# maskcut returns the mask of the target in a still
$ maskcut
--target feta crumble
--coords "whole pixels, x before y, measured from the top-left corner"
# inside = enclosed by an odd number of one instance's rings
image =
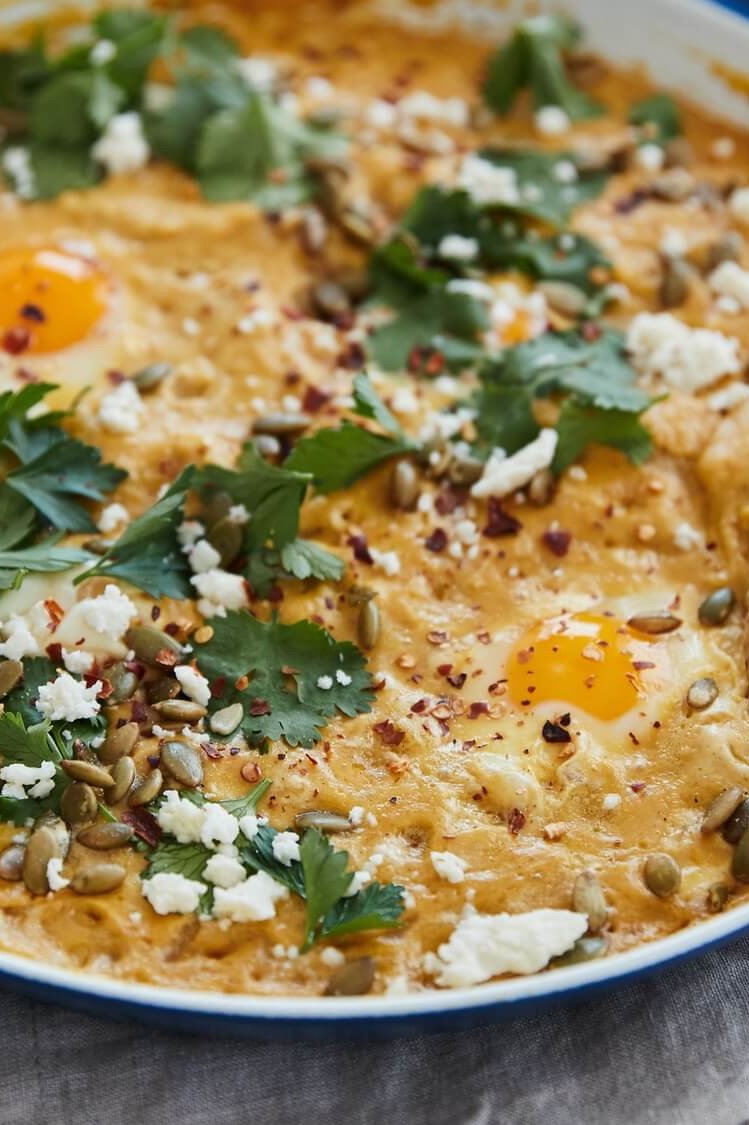
[[[674,544],[679,550],[688,551],[701,546],[703,541],[701,533],[691,524],[687,521],[682,521],[675,527],[673,538]]]
[[[162,830],[175,836],[177,841],[184,844],[201,841],[204,819],[204,809],[191,801],[181,797],[176,790],[167,790],[164,794],[164,798],[156,814],[156,818]]]
[[[665,157],[664,150],[658,145],[654,143],[646,143],[639,146],[636,151],[635,158],[637,165],[643,170],[649,172],[655,172],[660,171],[663,166]]]
[[[263,93],[271,92],[276,82],[277,76],[277,65],[272,59],[256,56],[258,57],[246,57],[238,59],[233,64],[235,72],[239,75],[248,86],[257,91]]]
[[[42,650],[35,636],[29,628],[29,623],[24,616],[12,615],[2,627],[5,634],[5,640],[0,643],[0,655],[9,659],[20,660],[28,656],[38,656],[42,654]]]
[[[216,853],[209,859],[202,873],[202,878],[213,885],[227,889],[232,887],[243,881],[246,877],[246,870],[237,858]]]
[[[114,175],[136,172],[146,165],[150,156],[150,149],[143,130],[142,120],[138,112],[127,112],[113,116],[107,124],[104,132],[91,149],[91,156],[104,166],[107,172]]]
[[[193,913],[197,911],[200,899],[207,888],[202,882],[191,880],[180,874],[165,872],[160,872],[147,879],[141,880],[141,892],[158,915]]]
[[[188,698],[205,707],[210,702],[211,696],[210,688],[208,679],[190,665],[181,665],[174,668],[175,676]]]
[[[352,677],[343,670],[341,669],[337,669],[335,674],[335,678],[337,683],[342,686],[349,686],[352,682]]]
[[[627,332],[627,348],[638,371],[647,378],[662,377],[668,385],[688,393],[710,385],[723,376],[736,373],[740,368],[738,340],[708,329],[691,328],[669,313],[639,313],[632,321]]]
[[[273,855],[277,860],[285,866],[290,867],[292,862],[300,860],[299,835],[292,831],[284,831],[276,834],[273,839],[272,846]]]
[[[207,803],[202,808],[203,818],[200,833],[201,842],[207,847],[215,848],[223,844],[232,844],[239,833],[240,827],[236,818],[219,804]]]
[[[98,530],[105,534],[113,531],[122,524],[129,521],[130,516],[128,511],[121,503],[112,503],[104,508],[101,513],[98,520],[97,525]]]
[[[708,284],[713,292],[724,298],[732,298],[744,309],[749,308],[749,272],[733,261],[724,261],[715,269],[711,273],[708,278]]]
[[[467,906],[462,916],[447,942],[439,946],[436,954],[428,953],[424,960],[425,969],[441,987],[461,987],[477,984],[506,973],[531,974],[540,971],[553,957],[564,954],[588,929],[588,915],[559,909],[540,909],[520,914],[484,915]]]
[[[224,918],[234,922],[261,921],[268,920],[274,917],[276,912],[276,903],[288,897],[289,893],[288,889],[261,871],[244,881],[229,888],[216,887],[214,894],[213,916],[220,919]]]
[[[553,460],[558,438],[557,432],[553,429],[543,428],[537,438],[508,458],[503,450],[495,449],[488,459],[482,477],[471,487],[471,495],[477,498],[484,498],[490,496],[505,496],[524,486],[541,470],[549,467]]]
[[[331,690],[333,686],[334,682],[332,677],[328,675],[322,675],[317,678],[316,685],[320,690]]]
[[[63,647],[62,650],[62,658],[66,670],[74,674],[82,675],[90,672],[94,664],[94,658],[93,654],[80,650],[69,650]]]
[[[46,869],[47,880],[50,891],[57,892],[63,889],[69,885],[70,880],[62,875],[62,870],[63,860],[59,857],[51,857],[48,861]]]
[[[431,851],[430,858],[433,867],[439,877],[452,884],[457,884],[463,882],[465,878],[465,872],[469,866],[466,860],[448,851]]]
[[[66,720],[71,722],[81,719],[91,719],[99,713],[100,705],[96,697],[103,687],[102,681],[97,680],[90,686],[79,680],[74,679],[68,672],[63,672],[52,682],[40,686],[35,706],[43,716],[54,721]]]
[[[205,533],[205,527],[200,521],[194,520],[186,520],[181,523],[177,529],[177,538],[184,552],[190,549]]]
[[[34,175],[29,149],[22,146],[11,146],[4,151],[2,158],[2,165],[3,169],[11,179],[16,195],[21,199],[27,200],[33,198],[36,188]]]
[[[98,418],[103,427],[111,433],[132,433],[137,430],[144,411],[144,404],[134,383],[130,380],[124,380],[117,387],[102,398],[99,405]]]
[[[464,189],[478,206],[485,206],[497,204],[513,205],[518,203],[520,198],[516,173],[513,168],[496,165],[474,154],[469,154],[464,157],[458,172],[457,187]]]
[[[225,616],[227,610],[238,610],[246,605],[247,595],[245,582],[241,575],[232,574],[217,568],[193,576],[190,581],[200,596],[197,608],[204,617]]]
[[[86,624],[96,632],[113,640],[120,639],[138,613],[136,606],[114,583],[106,584],[103,594],[93,598],[88,598],[78,603],[78,611]]]
[[[51,761],[43,761],[37,766],[31,766],[20,763],[10,764],[0,768],[0,778],[4,783],[0,796],[16,799],[22,799],[29,797],[41,799],[49,795],[54,788],[54,780],[56,772],[55,764]]]
[[[188,553],[188,557],[191,569],[196,574],[204,573],[208,571],[220,568],[221,557],[218,551],[205,539],[200,539],[195,545],[191,547]]]
[[[438,244],[437,251],[440,257],[451,260],[468,262],[474,260],[479,254],[479,245],[477,239],[456,234],[444,235]]]
[[[749,224],[749,187],[744,187],[735,189],[729,198],[728,205],[730,212],[743,223]]]
[[[571,122],[569,116],[560,106],[549,105],[540,108],[534,114],[534,125],[538,132],[545,136],[561,136],[571,128]]]

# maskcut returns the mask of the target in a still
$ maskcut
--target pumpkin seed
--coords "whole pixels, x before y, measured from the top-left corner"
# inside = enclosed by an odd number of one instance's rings
[[[154,390],[167,378],[172,374],[173,369],[172,365],[166,362],[155,362],[144,367],[131,376],[132,381],[136,386],[140,392],[144,393]]]
[[[715,590],[704,599],[698,610],[698,617],[701,624],[708,626],[720,625],[725,621],[735,606],[736,600],[733,590],[729,587],[722,587]]]
[[[226,516],[213,525],[208,532],[208,540],[220,556],[222,568],[226,568],[236,559],[242,550],[244,534],[242,525]]]
[[[634,615],[628,619],[627,624],[630,628],[649,635],[658,635],[672,632],[682,624],[681,620],[667,611],[658,611],[651,613],[644,613]]]
[[[323,249],[327,240],[328,230],[326,221],[321,211],[315,207],[309,206],[303,209],[300,218],[300,238],[303,248],[308,254],[316,255]]]
[[[140,734],[138,724],[134,722],[130,722],[110,730],[98,752],[101,761],[108,765],[113,764],[122,758],[130,755],[134,749]]]
[[[586,962],[597,958],[604,954],[606,947],[606,942],[604,938],[593,936],[579,938],[566,953],[552,959],[549,964],[549,968],[558,968]]]
[[[684,136],[678,136],[667,142],[664,149],[667,168],[685,168],[691,165],[694,160],[694,152],[690,144]]]
[[[111,892],[121,885],[124,880],[126,873],[125,868],[117,864],[100,863],[91,865],[77,872],[71,880],[70,886],[73,891],[80,894],[98,894]]]
[[[125,642],[134,652],[137,659],[150,666],[170,666],[176,661],[172,658],[182,656],[182,646],[168,634],[151,626],[136,626],[130,628],[125,635]]]
[[[736,807],[734,811],[723,824],[721,834],[724,840],[731,844],[737,844],[743,834],[749,826],[749,799],[744,798]]]
[[[311,292],[312,303],[317,314],[322,317],[333,321],[342,317],[349,313],[351,309],[350,297],[343,287],[331,280],[325,280],[315,285]]]
[[[335,972],[331,977],[328,983],[324,994],[328,996],[345,996],[362,995],[370,991],[375,978],[375,961],[370,957],[361,957],[348,962]]]
[[[136,768],[133,760],[129,755],[119,759],[115,764],[112,770],[113,785],[107,793],[107,804],[112,805],[116,804],[128,794],[136,776]]]
[[[47,869],[51,859],[64,859],[69,849],[69,833],[63,822],[52,817],[35,828],[29,839],[24,852],[22,871],[23,880],[29,892],[39,895],[46,894],[49,890]]]
[[[281,452],[281,445],[277,438],[269,434],[258,434],[253,439],[253,444],[258,454],[263,458],[270,459],[280,456]]]
[[[111,775],[104,767],[88,761],[83,761],[75,760],[65,760],[60,763],[61,767],[74,781],[83,782],[99,788],[110,788],[113,783]]]
[[[98,808],[97,795],[88,783],[76,781],[68,785],[62,795],[60,805],[62,818],[68,825],[75,826],[91,823],[96,819]]]
[[[574,910],[588,916],[588,927],[590,932],[595,933],[601,929],[606,922],[608,914],[607,905],[604,893],[598,879],[592,871],[584,870],[576,878],[573,890],[572,901]]]
[[[244,712],[242,704],[239,701],[213,713],[209,720],[209,725],[212,732],[223,736],[230,735],[239,725],[242,720]]]
[[[679,257],[666,256],[663,265],[663,272],[659,290],[659,300],[661,308],[668,309],[679,307],[684,304],[689,295],[692,277],[692,269],[684,259]]]
[[[732,786],[721,791],[708,806],[704,814],[701,829],[703,833],[708,834],[716,831],[728,821],[736,811],[744,798],[744,794],[741,788],[737,786]]]
[[[95,824],[79,832],[76,838],[78,842],[89,848],[96,850],[110,850],[122,847],[129,842],[132,837],[132,831],[128,825],[118,821]]]
[[[670,202],[680,202],[685,200],[693,191],[695,187],[695,178],[684,168],[674,167],[655,177],[650,185],[650,189],[655,197]]]
[[[348,817],[325,810],[311,810],[295,815],[295,825],[300,829],[314,828],[324,832],[333,832],[350,831],[355,827]]]
[[[180,693],[181,689],[179,682],[175,679],[167,676],[163,676],[155,680],[148,685],[146,694],[149,702],[151,704],[174,698]]]
[[[583,315],[588,304],[588,296],[576,285],[563,281],[548,280],[539,282],[537,287],[544,295],[548,304],[552,310],[565,317],[575,319]]]
[[[361,606],[377,596],[377,591],[367,586],[352,584],[348,589],[345,596],[347,604],[354,606]]]
[[[107,677],[112,688],[112,693],[109,697],[109,701],[116,703],[131,699],[137,689],[139,681],[137,675],[125,666],[121,661],[107,669]]]
[[[703,710],[707,708],[715,701],[718,696],[719,692],[718,686],[714,679],[707,677],[703,677],[693,682],[688,689],[686,700],[689,707],[694,710]]]
[[[358,618],[358,639],[363,648],[370,649],[374,648],[379,638],[381,625],[379,609],[375,600],[371,599],[362,604]]]
[[[552,499],[556,490],[556,483],[553,475],[547,468],[536,473],[532,479],[528,488],[528,497],[531,502],[538,507],[542,507],[549,503]]]
[[[740,882],[745,883],[749,883],[749,830],[745,830],[737,844],[732,863],[732,875]]]
[[[4,698],[16,685],[23,675],[23,665],[21,661],[17,660],[6,659],[0,665],[0,698]]]
[[[144,778],[139,779],[129,793],[128,802],[129,807],[137,807],[147,805],[159,795],[163,784],[163,776],[160,769],[156,768]]]
[[[715,883],[708,888],[706,899],[707,910],[711,913],[718,913],[723,910],[728,900],[730,893],[728,886],[724,883]]]
[[[647,887],[656,897],[665,898],[671,896],[679,889],[681,882],[681,870],[678,864],[671,856],[664,853],[655,853],[646,860],[644,868],[644,880]]]
[[[447,463],[447,476],[451,483],[460,486],[468,486],[476,482],[483,474],[485,467],[484,463],[466,453],[454,452]]]
[[[234,503],[232,496],[228,492],[221,490],[214,490],[207,499],[204,504],[204,509],[203,514],[205,525],[209,527],[228,515],[229,512]]]
[[[736,262],[740,260],[744,244],[743,237],[736,231],[730,230],[723,233],[710,248],[708,258],[708,267],[711,271],[724,262]]]
[[[174,740],[165,742],[161,748],[161,764],[177,782],[189,788],[195,788],[202,783],[204,774],[202,760],[198,751],[190,745],[184,742]]]
[[[202,705],[190,700],[174,699],[168,699],[153,704],[153,708],[165,722],[177,723],[181,722],[188,723],[196,722],[207,714],[207,709]]]
[[[406,511],[412,510],[416,503],[419,493],[419,480],[418,475],[412,463],[406,460],[396,461],[391,474],[390,487],[391,498],[395,507]]]
[[[25,845],[17,844],[12,844],[0,853],[0,879],[7,881],[20,881],[23,877],[23,866],[25,849]]]
[[[300,412],[277,412],[260,415],[252,421],[252,434],[270,434],[274,436],[294,435],[302,432],[308,428],[311,422],[310,416]]]

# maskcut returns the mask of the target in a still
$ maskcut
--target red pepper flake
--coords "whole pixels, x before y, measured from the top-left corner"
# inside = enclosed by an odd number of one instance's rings
[[[449,633],[442,630],[432,630],[427,633],[426,638],[430,644],[438,646],[445,644],[449,641]]]
[[[267,700],[255,696],[250,703],[249,712],[251,716],[255,717],[267,715],[271,713],[271,707]]]
[[[491,643],[491,636],[489,632],[484,629],[476,634],[477,641],[482,644],[487,645]]]
[[[214,760],[223,758],[223,750],[213,742],[209,741],[201,742],[201,747],[208,758]]]
[[[369,551],[367,538],[364,534],[350,535],[345,543],[352,548],[355,560],[368,565],[373,565],[374,561]]]
[[[517,835],[525,825],[526,821],[525,815],[517,808],[512,808],[508,815],[508,827],[510,834]]]
[[[434,504],[435,510],[441,515],[447,515],[451,514],[466,501],[468,495],[467,491],[451,488],[446,488],[435,497]]]
[[[142,723],[146,721],[148,716],[148,711],[146,705],[142,702],[137,700],[132,702],[131,707],[131,716],[132,720],[138,723]]]
[[[109,680],[103,677],[99,678],[94,672],[84,675],[84,681],[89,688],[98,682],[101,682],[101,688],[97,694],[98,698],[103,699],[107,699],[112,695],[114,690],[113,686]]]
[[[126,379],[126,375],[122,372],[118,370],[108,370],[106,376],[110,383],[115,386],[122,384]]]
[[[421,698],[411,705],[410,710],[413,713],[419,714],[424,712],[427,708],[428,702],[425,698]]]
[[[59,643],[52,643],[46,646],[46,651],[49,658],[53,663],[58,664],[62,661],[62,645]]]
[[[261,777],[261,770],[259,764],[255,762],[247,762],[240,768],[240,775],[246,782],[253,783],[259,781]]]
[[[248,675],[245,674],[237,678],[234,685],[237,691],[244,691],[248,687],[250,680]]]
[[[431,376],[439,375],[445,369],[445,357],[440,351],[429,347],[417,346],[410,351],[407,363],[407,369],[414,374],[423,374]]]
[[[470,704],[467,713],[467,718],[473,720],[489,713],[489,704],[485,701],[477,701]]]
[[[18,367],[15,372],[16,376],[21,382],[28,383],[35,383],[39,381],[39,377],[37,373],[30,369],[25,367]]]
[[[547,720],[544,724],[542,730],[542,736],[545,742],[553,744],[558,743],[569,743],[571,740],[571,736],[568,730],[562,724]]]
[[[568,552],[572,538],[571,532],[565,530],[550,528],[543,533],[541,537],[542,542],[556,557],[561,558],[565,557]]]
[[[458,673],[460,674],[448,675],[447,677],[448,683],[450,683],[452,687],[459,690],[463,687],[467,678],[467,673]]]
[[[425,539],[424,544],[428,550],[435,553],[439,553],[443,551],[447,545],[448,539],[447,535],[443,529],[438,527]]]
[[[445,677],[449,675],[452,670],[453,666],[451,663],[445,663],[437,666],[437,673]]]
[[[587,321],[582,324],[580,331],[583,337],[587,342],[592,342],[600,338],[602,332],[601,327],[595,322],[591,321]]]
[[[319,763],[317,759],[307,752],[305,752],[305,757],[316,767]]]
[[[170,622],[165,625],[164,630],[168,635],[174,637],[179,632],[180,626],[175,622]]]
[[[645,789],[647,783],[641,781],[631,783],[629,787],[632,792],[638,793]]]
[[[122,813],[121,820],[132,828],[134,833],[152,847],[158,845],[162,834],[162,830],[155,817],[145,809],[140,808],[130,809]]]
[[[406,733],[397,727],[388,719],[374,724],[373,729],[386,745],[394,746],[400,744]]]
[[[152,621],[156,621],[160,618],[161,611],[160,607],[157,605],[153,605],[151,609],[151,617]]]
[[[46,599],[43,603],[50,620],[49,628],[53,633],[64,617],[64,611],[60,605],[54,599]]]
[[[222,698],[226,690],[226,678],[222,676],[213,681],[210,686],[210,691],[212,698],[216,698],[218,699]]]
[[[522,523],[508,512],[504,508],[499,498],[495,497],[488,497],[488,516],[486,524],[481,533],[486,537],[493,538],[517,534],[522,528]]]
[[[656,667],[655,663],[648,661],[633,661],[633,668],[638,671],[652,669]]]
[[[306,389],[302,401],[302,408],[304,412],[313,414],[318,412],[331,399],[331,394],[318,387],[310,384]]]
[[[30,346],[31,338],[29,331],[23,327],[15,327],[6,331],[2,339],[2,346],[4,351],[12,355],[18,355],[24,352]]]
[[[284,593],[280,586],[276,585],[273,585],[268,592],[267,597],[267,601],[277,604],[284,600]]]
[[[168,648],[163,648],[157,652],[154,658],[155,663],[162,667],[171,668],[176,666],[180,658],[179,654]]]
[[[651,190],[646,188],[639,187],[628,195],[620,198],[614,204],[614,211],[618,214],[629,214],[638,208],[647,200],[651,197]]]
[[[357,341],[350,341],[343,352],[338,357],[338,365],[348,370],[359,370],[364,366],[366,358],[365,352],[363,346]]]

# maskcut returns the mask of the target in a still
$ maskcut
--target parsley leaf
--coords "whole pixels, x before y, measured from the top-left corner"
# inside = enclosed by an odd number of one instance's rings
[[[371,710],[371,682],[362,653],[351,642],[338,642],[324,629],[308,620],[286,625],[274,619],[264,624],[246,612],[229,612],[225,618],[214,618],[212,638],[195,653],[199,669],[213,685],[218,681],[225,686],[224,694],[212,700],[211,709],[216,710],[238,701],[242,703],[244,714],[241,728],[251,745],[283,738],[291,746],[310,746],[317,742],[328,719],[338,712],[350,717]],[[249,677],[249,684],[241,690],[236,687],[238,677]],[[319,687],[319,680],[325,676],[330,680],[330,688]],[[337,673],[352,682],[341,684],[336,677]]]
[[[0,717],[0,743],[3,765],[20,764],[37,768],[45,761],[60,762],[62,755],[50,736],[50,724],[46,722],[27,726],[22,716],[6,710]],[[60,797],[68,782],[67,776],[56,767],[53,789],[46,796],[19,798],[0,796],[0,821],[24,825],[30,818],[35,818],[48,809],[59,810]]]
[[[339,581],[343,576],[346,564],[336,555],[307,540],[297,539],[285,545],[280,554],[280,561],[284,571],[301,581],[310,577],[320,580]]]
[[[660,91],[636,103],[630,108],[629,119],[631,124],[641,128],[643,133],[642,140],[664,145],[682,133],[682,123],[679,109],[671,96]]]
[[[267,825],[261,827],[248,846],[240,849],[240,858],[252,871],[263,871],[277,881],[303,898],[305,893],[303,868],[300,861],[293,861],[288,865],[280,862],[273,853],[273,840],[278,834],[277,830]]]
[[[418,445],[405,436],[397,421],[380,400],[366,375],[360,372],[354,383],[354,409],[361,416],[375,420],[388,431],[386,435],[375,433],[345,419],[340,426],[321,429],[297,442],[284,467],[312,475],[317,491],[325,493],[345,488],[391,457],[416,449]]]
[[[300,845],[300,854],[303,873],[307,909],[305,935],[302,951],[307,951],[314,942],[316,930],[325,916],[350,887],[354,874],[348,870],[348,852],[335,850],[318,829],[310,829],[304,833]]]
[[[154,597],[188,598],[192,592],[189,580],[191,573],[187,559],[177,540],[177,529],[183,519],[184,502],[193,479],[194,469],[188,466],[179,476],[164,495],[153,506],[132,522],[97,564],[76,578],[77,584],[95,575],[120,578]]]
[[[642,424],[637,413],[610,407],[587,405],[574,396],[563,403],[557,424],[558,442],[552,467],[553,473],[558,474],[575,462],[590,444],[603,444],[620,450],[636,465],[642,464],[652,452],[652,443],[649,433]]]
[[[536,110],[551,105],[560,106],[573,121],[596,116],[602,112],[600,106],[570,82],[565,69],[563,53],[575,47],[580,37],[580,30],[577,24],[566,16],[555,14],[538,16],[526,20],[517,25],[509,41],[500,48],[490,61],[483,92],[486,103],[499,114],[507,114],[521,89],[530,88]]]
[[[57,547],[61,535],[54,535],[33,546],[14,550],[0,550],[0,590],[16,589],[20,584],[28,573],[52,573],[64,571],[78,564],[89,561],[91,557],[88,552],[73,548]]]
[[[170,873],[179,874],[188,879],[200,881],[205,867],[214,852],[202,843],[196,842],[185,844],[169,839],[158,843],[149,855],[148,866],[140,877],[147,880],[159,873]]]
[[[260,781],[255,787],[242,797],[226,799],[218,802],[226,811],[239,818],[254,812],[261,799],[272,785],[271,781],[267,778]]]
[[[515,173],[518,190],[518,200],[514,203],[503,203],[498,207],[547,222],[554,227],[562,227],[568,222],[574,209],[584,202],[599,197],[608,179],[606,172],[578,168],[571,153],[489,147],[479,151],[478,156],[496,166],[510,169]],[[560,178],[557,171],[560,163],[571,164],[576,168],[576,178],[569,183]]]
[[[404,888],[396,884],[384,884],[374,881],[352,896],[341,898],[328,912],[323,919],[316,938],[321,939],[338,938],[367,929],[388,928],[398,924],[404,909]]]

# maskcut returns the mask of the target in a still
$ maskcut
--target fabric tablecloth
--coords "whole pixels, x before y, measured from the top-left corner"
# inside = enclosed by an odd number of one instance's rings
[[[498,1121],[505,1125],[745,1125],[749,1118],[749,937],[699,959],[568,1008],[486,1029],[377,1043],[286,1043],[211,1039],[163,1033],[141,1025],[109,1023],[0,991],[0,1122],[4,1125],[225,1125],[487,1125]]]

